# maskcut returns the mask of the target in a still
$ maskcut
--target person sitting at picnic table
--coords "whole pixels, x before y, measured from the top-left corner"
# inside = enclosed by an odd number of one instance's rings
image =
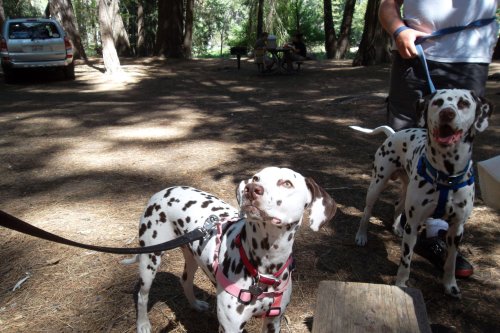
[[[284,58],[285,56],[285,61],[287,65],[287,70],[293,70],[293,61],[302,61],[307,59],[307,49],[305,44],[303,40],[303,33],[297,33],[292,37],[292,41],[286,44],[285,44],[284,48],[290,49],[290,51],[285,53]]]
[[[268,32],[262,32],[260,37],[257,40],[254,47],[255,51],[255,59],[257,63],[261,63],[265,66],[266,70],[270,71],[276,62],[274,58],[269,56],[267,52],[267,45],[269,34]]]

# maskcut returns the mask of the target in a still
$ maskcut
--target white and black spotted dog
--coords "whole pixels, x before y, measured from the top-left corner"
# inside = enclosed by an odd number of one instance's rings
[[[219,332],[242,332],[247,321],[254,316],[263,316],[262,332],[279,332],[281,319],[289,302],[292,290],[291,273],[293,269],[292,248],[295,234],[301,224],[305,210],[310,209],[309,219],[311,228],[316,231],[335,214],[336,205],[333,199],[312,180],[286,168],[269,167],[260,171],[247,181],[242,181],[236,190],[240,211],[211,194],[189,187],[172,187],[155,194],[150,200],[140,222],[139,231],[141,246],[155,245],[175,238],[195,229],[206,225],[207,219],[215,217],[220,221],[205,239],[183,246],[182,250],[185,260],[185,267],[181,280],[184,292],[191,306],[198,311],[208,310],[207,302],[196,299],[193,289],[193,280],[196,270],[200,267],[217,288],[217,314],[219,322]],[[137,332],[144,333],[152,331],[147,312],[148,298],[150,288],[161,261],[161,253],[139,255],[132,259],[124,260],[125,264],[139,261],[140,281],[137,309]]]
[[[417,110],[420,114],[419,126],[424,127],[404,130],[395,133],[390,127],[384,126],[369,130],[354,126],[352,128],[368,133],[384,132],[388,137],[376,152],[370,185],[367,192],[365,209],[356,236],[356,243],[363,247],[367,241],[367,229],[373,206],[390,179],[401,178],[402,184],[400,200],[396,203],[393,230],[399,235],[403,235],[401,261],[398,270],[396,284],[404,287],[409,277],[411,260],[419,226],[429,217],[441,218],[447,221],[449,225],[446,240],[448,253],[444,267],[443,282],[446,294],[459,298],[461,295],[455,279],[455,263],[458,246],[462,238],[464,225],[472,210],[474,198],[474,181],[471,157],[472,153],[472,141],[476,134],[486,129],[493,105],[468,90],[450,89],[441,90],[417,102]],[[400,226],[400,218],[404,208],[407,220],[404,232]]]

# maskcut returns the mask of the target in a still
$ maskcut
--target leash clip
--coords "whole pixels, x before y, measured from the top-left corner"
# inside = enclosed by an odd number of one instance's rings
[[[203,227],[200,228],[204,234],[204,235],[203,239],[206,240],[210,238],[211,236],[211,231],[215,229],[217,224],[219,223],[219,218],[215,215],[210,215],[205,221]]]

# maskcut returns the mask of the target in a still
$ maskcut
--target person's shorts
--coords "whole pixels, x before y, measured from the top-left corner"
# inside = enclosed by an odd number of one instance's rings
[[[389,94],[387,101],[387,109],[388,123],[393,129],[398,130],[406,128],[416,127],[417,120],[416,117],[415,104],[418,99],[429,94],[430,90],[426,77],[424,68],[419,59],[420,58],[408,59],[403,59],[398,52],[393,52]],[[474,90],[478,96],[483,96],[488,74],[488,68],[489,64],[483,63],[443,63],[428,60],[427,63],[432,80],[436,89],[447,89],[454,88]]]

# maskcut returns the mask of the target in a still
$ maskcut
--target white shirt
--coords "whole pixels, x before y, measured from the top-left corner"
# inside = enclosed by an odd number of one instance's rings
[[[408,26],[413,29],[429,33],[446,28],[458,26],[464,26],[476,20],[495,17],[498,4],[500,0],[408,0],[403,3],[403,18]],[[442,62],[454,63],[459,62],[490,63],[498,35],[498,22],[495,21],[485,26],[468,29],[439,37],[429,39],[422,44],[427,59]]]

